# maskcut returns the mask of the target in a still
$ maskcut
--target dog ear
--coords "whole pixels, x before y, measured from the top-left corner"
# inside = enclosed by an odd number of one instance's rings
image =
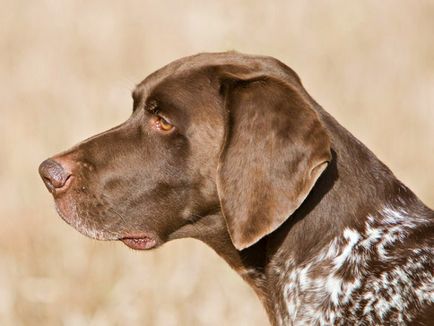
[[[271,77],[249,76],[241,80],[237,74],[230,73],[222,82],[222,91],[225,101],[226,126],[224,143],[221,151],[217,175],[217,185],[222,211],[234,246],[239,250],[249,247],[279,227],[300,206],[331,159],[330,140],[316,113],[297,89],[286,82]]]

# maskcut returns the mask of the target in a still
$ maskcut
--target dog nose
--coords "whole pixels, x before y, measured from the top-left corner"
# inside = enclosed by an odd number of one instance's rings
[[[71,176],[71,173],[65,170],[65,168],[57,161],[53,159],[48,159],[40,164],[39,169],[39,173],[48,190],[52,193],[57,189],[63,188],[68,180]]]

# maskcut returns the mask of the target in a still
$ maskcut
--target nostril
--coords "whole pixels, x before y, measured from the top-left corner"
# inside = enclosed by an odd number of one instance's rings
[[[44,183],[48,184],[46,183],[51,184],[51,179],[47,177],[42,177],[42,178],[44,182]]]
[[[56,189],[62,188],[66,183],[69,178],[70,178],[71,174],[70,172],[65,170],[63,166],[58,162],[52,159],[48,159],[41,163],[39,167],[39,173],[43,181],[50,192],[52,192]]]

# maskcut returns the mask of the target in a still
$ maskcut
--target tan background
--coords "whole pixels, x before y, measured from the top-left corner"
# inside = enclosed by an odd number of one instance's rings
[[[131,110],[130,89],[149,73],[176,58],[202,51],[233,50],[275,56],[295,69],[314,98],[369,147],[409,186],[430,206],[434,206],[434,39],[434,1],[228,1],[118,1],[48,0],[44,1],[2,0],[0,9],[0,325],[266,325],[265,315],[253,293],[213,251],[193,240],[179,240],[150,253],[136,253],[117,243],[101,243],[83,237],[58,218],[54,211],[52,200],[37,176],[37,167],[40,161],[88,136],[111,127],[127,118]]]

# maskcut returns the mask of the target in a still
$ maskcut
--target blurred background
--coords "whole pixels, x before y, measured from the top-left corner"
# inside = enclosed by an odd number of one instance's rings
[[[198,52],[231,50],[275,56],[296,70],[315,99],[370,148],[430,207],[434,206],[434,1],[345,1],[263,1],[231,0],[209,1],[165,1],[1,0],[0,31],[0,325],[267,325],[265,314],[254,294],[242,281],[211,249],[194,240],[181,240],[166,244],[160,250],[144,253],[135,252],[118,243],[103,243],[85,238],[62,221],[55,212],[52,199],[39,179],[36,168],[43,159],[69,147],[82,139],[120,123],[128,117],[132,108],[130,90],[148,74],[176,58]]]

